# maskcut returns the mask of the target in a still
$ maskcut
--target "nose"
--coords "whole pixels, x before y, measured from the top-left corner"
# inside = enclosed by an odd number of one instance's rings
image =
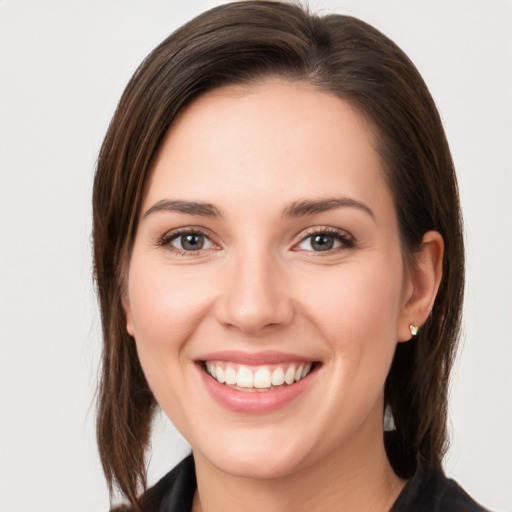
[[[257,335],[288,325],[292,320],[294,315],[293,300],[283,271],[272,257],[267,255],[246,254],[239,257],[229,263],[230,270],[220,278],[223,280],[221,296],[216,305],[216,317],[221,324],[236,328],[245,333]]]

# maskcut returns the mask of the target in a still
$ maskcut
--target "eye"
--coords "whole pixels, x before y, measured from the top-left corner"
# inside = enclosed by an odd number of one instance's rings
[[[297,246],[298,250],[320,252],[332,251],[343,247],[350,248],[354,246],[354,241],[347,233],[330,230],[323,230],[321,231],[317,231],[310,234],[303,238]]]
[[[195,252],[212,249],[216,246],[207,235],[199,231],[182,231],[180,232],[174,232],[164,236],[160,241],[158,245],[165,247],[177,253],[181,254]]]
[[[195,251],[203,249],[208,248],[211,243],[203,234],[195,233],[190,233],[188,234],[181,234],[176,237],[171,241],[171,245],[181,250],[190,251]]]

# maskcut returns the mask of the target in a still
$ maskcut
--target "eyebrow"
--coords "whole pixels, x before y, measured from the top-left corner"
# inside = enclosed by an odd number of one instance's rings
[[[208,203],[176,200],[160,200],[148,209],[144,214],[144,218],[148,217],[148,216],[157,212],[167,211],[168,212],[175,212],[208,217],[222,217],[221,212],[214,206]]]
[[[363,211],[369,215],[374,219],[375,217],[373,211],[364,203],[351,198],[343,197],[338,197],[336,198],[330,198],[314,200],[307,199],[295,201],[286,208],[283,213],[283,217],[298,217],[312,215],[343,207],[347,207],[356,208]]]
[[[288,218],[312,215],[343,207],[350,207],[360,209],[369,215],[374,219],[374,212],[365,204],[352,198],[340,197],[342,198],[312,199],[306,199],[294,201],[283,212],[283,217]],[[154,213],[163,211],[184,213],[186,214],[217,218],[223,217],[221,211],[210,203],[176,200],[160,200],[148,209],[144,214],[144,219]]]

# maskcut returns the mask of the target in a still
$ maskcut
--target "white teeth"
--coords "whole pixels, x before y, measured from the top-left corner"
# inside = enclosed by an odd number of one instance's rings
[[[286,384],[291,385],[295,380],[295,366],[293,365],[291,365],[288,369],[285,374],[285,380]]]
[[[263,368],[256,371],[254,375],[254,387],[259,388],[269,388],[272,384],[271,374],[269,370]]]
[[[237,374],[235,370],[231,367],[227,366],[224,376],[225,378],[225,383],[229,385],[236,385],[237,383]]]
[[[254,386],[254,378],[252,373],[248,367],[241,366],[238,371],[236,384],[240,387],[245,387],[249,388]]]
[[[212,377],[220,383],[243,388],[269,389],[273,386],[282,386],[285,382],[288,386],[299,381],[308,375],[311,371],[312,367],[312,363],[298,364],[290,364],[285,371],[281,365],[275,367],[273,371],[264,366],[257,369],[252,369],[246,366],[240,366],[237,370],[228,363],[220,362],[216,363],[212,362],[205,362],[206,370]]]
[[[216,375],[216,380],[221,383],[224,383],[225,381],[224,371],[223,368],[219,365],[217,365],[215,369]]]
[[[302,378],[303,378],[309,374],[311,370],[312,366],[312,363],[307,363],[304,367],[304,368],[302,372]]]
[[[282,367],[277,367],[272,373],[272,379],[271,381],[273,386],[278,386],[283,384],[285,380],[285,375],[283,370]]]

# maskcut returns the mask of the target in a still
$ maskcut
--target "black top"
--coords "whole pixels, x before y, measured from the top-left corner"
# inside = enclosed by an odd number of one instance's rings
[[[462,488],[454,481],[447,478],[440,469],[428,469],[420,467],[412,478],[408,481],[389,512],[486,512],[486,510],[472,500]],[[144,494],[141,505],[144,512],[191,512],[193,499],[196,488],[196,481],[194,463],[191,455],[186,458]],[[112,512],[131,512],[131,507],[119,507]]]

